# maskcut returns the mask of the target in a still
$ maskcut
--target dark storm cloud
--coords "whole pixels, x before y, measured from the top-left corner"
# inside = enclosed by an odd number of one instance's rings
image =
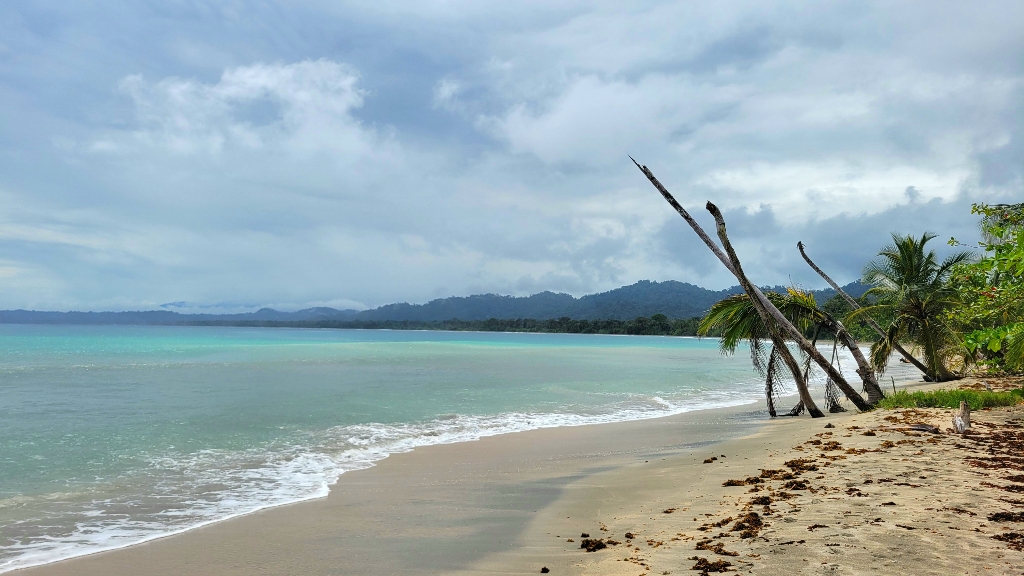
[[[1024,69],[1020,3],[890,3],[688,2],[219,2],[194,2],[5,3],[0,9],[0,246],[1,308],[139,308],[171,303],[181,309],[371,305],[475,292],[525,293],[548,289],[583,294],[645,279],[676,279],[720,288],[733,282],[625,158],[630,153],[648,165],[705,224],[704,201],[720,204],[747,268],[759,282],[820,285],[799,259],[794,243],[802,239],[819,263],[843,281],[852,280],[893,231],[962,237],[976,233],[969,204],[1021,197]]]

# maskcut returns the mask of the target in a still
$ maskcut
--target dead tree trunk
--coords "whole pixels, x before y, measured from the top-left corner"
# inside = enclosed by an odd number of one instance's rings
[[[828,328],[833,331],[846,348],[850,350],[858,366],[857,373],[862,380],[863,390],[868,396],[868,401],[873,405],[885,397],[877,381],[875,372],[852,336],[841,322],[827,314],[823,314],[822,322]]]
[[[864,411],[871,409],[871,405],[866,402],[861,395],[854,390],[842,375],[804,336],[761,292],[758,288],[747,282],[752,290],[751,299],[756,298],[770,315],[788,338],[792,340],[828,375],[859,410]],[[713,203],[709,202],[705,206],[715,219],[719,234],[725,248],[731,257],[736,257],[726,234],[724,220],[719,209]],[[741,284],[746,278],[737,267],[739,273],[736,277],[741,278]]]
[[[812,417],[820,417],[824,415],[812,401],[803,371],[793,356],[787,345],[784,331],[780,325],[779,320],[766,305],[774,307],[749,280],[743,271],[741,264],[728,238],[724,221],[714,205],[709,202],[707,207],[715,217],[717,234],[733,267],[732,272],[748,295],[752,304],[762,320],[780,356],[800,384],[798,388],[802,402]],[[782,317],[782,321],[788,323],[788,320]]]
[[[776,351],[792,373],[802,403],[812,417],[820,417],[825,416],[817,407],[810,395],[807,385],[799,366],[778,330],[772,328],[773,324],[771,316],[765,308],[762,301],[768,301],[754,286],[754,292],[747,290],[748,295],[769,332]],[[646,166],[642,166],[631,158],[637,166],[666,200],[689,225],[712,252],[733,275],[744,285],[745,277],[741,278],[742,273],[702,228],[674,198]],[[745,289],[750,283],[746,282]]]
[[[863,386],[863,390],[868,396],[868,402],[874,405],[884,398],[884,394],[881,389],[877,381],[876,373],[864,356],[857,343],[841,323],[840,323],[836,330],[837,337],[842,341],[844,345],[852,354],[858,366],[857,373],[862,380]]]
[[[807,255],[802,242],[798,242],[797,246],[802,256],[809,266],[816,272],[855,310],[862,308],[855,300],[839,287],[837,283],[833,280],[810,259]],[[928,371],[926,366],[918,360],[898,343],[894,343],[894,347],[905,359],[916,367],[926,376],[928,376]],[[882,338],[886,337],[884,330],[869,316],[865,315],[864,318],[870,327]]]
[[[799,364],[793,356],[784,339],[772,333],[772,338],[773,344],[778,353],[793,375],[801,402],[808,412],[810,416],[814,418],[823,417],[824,415],[814,402],[810,394],[809,389],[801,371]],[[770,318],[764,318],[761,320],[767,324],[771,322]]]

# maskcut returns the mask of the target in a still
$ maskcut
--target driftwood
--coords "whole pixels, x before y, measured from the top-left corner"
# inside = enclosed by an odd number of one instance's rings
[[[969,407],[965,401],[961,401],[959,409],[954,415],[952,421],[954,429],[957,433],[962,433],[970,427],[970,411]]]
[[[936,434],[942,433],[938,426],[931,425],[927,424],[912,424],[909,428],[915,431],[921,431]]]
[[[919,424],[912,424],[905,426],[885,426],[874,428],[872,430],[881,431],[893,432],[916,431],[925,432],[935,434],[940,434],[941,432],[940,428],[936,426],[927,424],[917,423]]]
[[[837,283],[832,279],[812,261],[806,253],[802,241],[797,244],[800,252],[806,263],[826,281],[847,303],[854,311],[862,308],[855,300],[839,287]],[[918,360],[898,343],[894,343],[894,347],[906,361],[912,364],[916,367],[927,377],[928,373],[927,367]],[[881,337],[886,338],[884,330],[869,316],[865,315],[864,319],[871,328]],[[858,367],[860,363],[858,359]],[[881,390],[879,386],[879,394]],[[869,390],[869,398],[871,393]],[[877,380],[875,384],[877,387]]]

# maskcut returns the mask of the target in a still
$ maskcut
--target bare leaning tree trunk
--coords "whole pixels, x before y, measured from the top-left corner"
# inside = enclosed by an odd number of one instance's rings
[[[857,374],[861,377],[864,391],[868,396],[868,400],[871,404],[875,404],[885,397],[877,381],[876,373],[864,356],[853,337],[846,329],[844,325],[836,320],[836,324],[827,326],[836,333],[837,337],[843,344],[846,348],[850,350],[858,366],[857,370]]]
[[[768,331],[776,351],[779,356],[794,376],[802,403],[812,417],[820,417],[825,416],[816,405],[809,392],[806,375],[788,348],[784,333],[771,311],[765,307],[765,302],[772,305],[749,280],[743,270],[740,262],[728,238],[724,222],[720,217],[716,217],[716,230],[732,266],[731,270],[750,299],[751,303],[754,307]],[[759,293],[764,300],[757,297]]]
[[[802,242],[798,242],[797,246],[802,256],[808,265],[817,273],[855,310],[862,308],[855,300],[839,287],[837,283],[832,279],[812,261],[806,253]],[[916,367],[927,376],[928,372],[927,367],[900,345],[894,342],[894,347],[905,359]],[[864,317],[869,326],[881,337],[885,338],[886,335],[882,328],[869,316],[865,315]]]
[[[828,376],[856,406],[860,411],[870,410],[872,405],[868,403],[853,389],[842,375],[829,360],[824,357],[810,341],[764,296],[758,288],[747,281],[767,311],[783,331],[786,337],[793,340]],[[736,257],[726,234],[724,219],[719,209],[712,202],[707,202],[706,207],[715,219],[720,238],[731,257]]]
[[[636,165],[668,202],[688,223],[722,263],[745,285],[745,290],[749,287],[748,295],[756,305],[759,314],[763,312],[779,327],[784,337],[792,340],[828,375],[859,410],[867,410],[872,407],[855,391],[838,371],[785,317],[764,295],[759,289],[739,273],[730,258],[725,255],[657,179],[649,169],[633,160]],[[731,250],[731,245],[727,241],[722,215],[715,205],[709,202],[706,207],[713,215],[727,248]],[[798,365],[792,368],[798,382],[802,379]],[[774,325],[765,318],[767,327]],[[812,405],[805,403],[810,412]],[[820,414],[820,410],[815,407],[814,411]]]
[[[792,373],[802,403],[812,417],[820,417],[824,415],[817,407],[811,396],[802,372],[798,364],[778,331],[771,328],[773,324],[770,317],[761,300],[768,301],[754,286],[755,293],[747,292],[755,309],[768,329],[776,352]],[[633,161],[665,199],[690,226],[698,236],[727,269],[739,280],[741,272],[738,271],[731,260],[718,246],[692,217],[675,199],[646,167],[639,164],[631,157]]]

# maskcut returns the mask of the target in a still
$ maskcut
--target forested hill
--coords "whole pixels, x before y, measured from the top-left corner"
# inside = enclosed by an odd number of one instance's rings
[[[352,319],[370,321],[397,320],[422,321],[439,321],[457,318],[463,320],[483,320],[491,318],[531,318],[540,320],[564,317],[576,319],[613,319],[624,320],[661,313],[670,318],[688,318],[701,315],[715,302],[728,295],[739,291],[738,287],[720,291],[712,291],[690,284],[673,281],[661,282],[642,281],[635,284],[610,291],[576,298],[570,295],[544,292],[525,297],[517,297],[489,294],[437,299],[421,305],[403,303],[388,305],[356,314]]]
[[[167,310],[127,312],[43,312],[20,310],[0,311],[0,323],[95,324],[159,324],[163,325],[208,324],[306,323],[327,321],[360,322],[406,321],[415,322],[436,322],[456,319],[470,321],[497,319],[526,319],[547,320],[567,317],[578,320],[628,320],[662,314],[669,318],[690,318],[700,316],[714,303],[728,295],[740,292],[739,286],[714,292],[691,284],[673,281],[658,282],[641,281],[632,285],[601,293],[576,298],[570,295],[544,292],[524,297],[505,296],[490,294],[438,299],[424,304],[398,303],[360,312],[327,308],[314,308],[292,312],[282,312],[266,308],[253,313],[239,314],[181,314]],[[856,298],[867,289],[859,283],[851,283],[843,288]],[[823,304],[835,294],[833,290],[813,291],[819,303]],[[782,291],[783,287],[777,286],[764,289]]]
[[[688,318],[701,316],[716,302],[729,295],[738,293],[742,290],[737,286],[725,290],[715,291],[676,281],[655,282],[641,281],[634,284],[609,291],[575,298],[570,295],[544,292],[526,297],[515,297],[490,294],[438,299],[421,305],[403,303],[388,305],[354,314],[350,319],[366,321],[382,321],[389,320],[430,322],[454,319],[473,320],[520,318],[546,319],[566,317],[574,319],[606,319],[625,320],[662,314],[670,318]],[[855,297],[862,295],[867,288],[856,281],[843,288]],[[836,294],[832,289],[813,291],[818,301],[822,304]],[[775,286],[764,289],[782,291],[785,287]]]

